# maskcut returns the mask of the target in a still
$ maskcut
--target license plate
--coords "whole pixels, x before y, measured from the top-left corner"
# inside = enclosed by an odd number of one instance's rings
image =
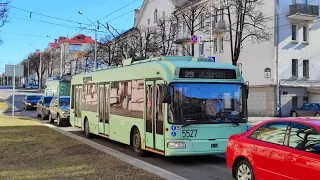
[[[198,133],[197,129],[191,129],[187,130],[182,130],[182,138],[190,138],[197,137],[197,133]]]
[[[37,105],[33,105],[33,107],[37,107]]]

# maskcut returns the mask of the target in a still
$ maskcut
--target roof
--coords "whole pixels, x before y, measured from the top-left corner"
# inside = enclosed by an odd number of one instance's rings
[[[56,39],[55,42],[50,42],[49,45],[50,46],[53,48],[58,46],[59,44],[64,43],[76,44],[81,43],[93,43],[95,42],[92,38],[91,36],[86,36],[83,34],[80,34],[76,35],[70,38],[60,36],[59,39]]]
[[[294,122],[301,122],[312,125],[319,127],[320,127],[320,118],[315,119],[313,118],[303,117],[305,118],[301,117],[288,117],[286,118],[278,118],[272,119],[265,121],[264,122],[264,123],[273,122],[281,121]]]

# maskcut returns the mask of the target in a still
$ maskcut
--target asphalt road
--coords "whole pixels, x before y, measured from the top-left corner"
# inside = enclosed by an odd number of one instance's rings
[[[129,146],[100,137],[96,137],[91,140],[102,145],[109,147],[126,154],[154,165],[160,167],[178,175],[191,180],[232,180],[231,172],[227,168],[225,161],[224,155],[218,156],[211,156],[189,157],[165,157],[155,154],[151,154],[146,157],[137,157],[131,150]],[[32,92],[17,92],[15,96],[15,104],[17,108],[22,109],[22,101],[26,94],[36,94]],[[84,137],[84,133],[77,128],[69,127],[62,127],[61,129],[65,130],[80,136]],[[20,112],[16,112],[16,115],[22,116],[26,116],[32,118],[36,118],[35,111],[27,111],[23,110]],[[12,91],[0,90],[0,96],[8,99],[6,100],[12,103]]]

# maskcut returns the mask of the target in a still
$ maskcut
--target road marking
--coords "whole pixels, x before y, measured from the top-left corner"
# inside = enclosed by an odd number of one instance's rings
[[[90,140],[71,133],[62,129],[51,124],[48,124],[42,121],[36,119],[32,119],[54,130],[71,138],[75,139],[88,145],[101,151],[105,152],[105,153],[115,157],[127,163],[155,174],[163,178],[173,180],[187,180],[187,179],[180,176],[171,172],[161,168],[148,163],[125,154],[113,149],[99,144]]]

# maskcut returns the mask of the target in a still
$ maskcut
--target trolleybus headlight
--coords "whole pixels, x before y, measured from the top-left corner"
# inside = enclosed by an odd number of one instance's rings
[[[183,142],[169,142],[167,145],[168,148],[171,149],[185,149],[186,148],[186,144]]]

